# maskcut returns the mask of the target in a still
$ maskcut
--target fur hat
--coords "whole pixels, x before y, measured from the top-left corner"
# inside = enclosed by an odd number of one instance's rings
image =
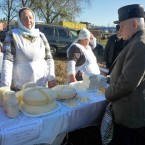
[[[115,24],[117,24],[121,22],[122,21],[133,18],[144,18],[144,9],[143,5],[137,4],[133,4],[131,5],[127,5],[122,7],[118,9],[118,14],[119,20],[118,21],[114,21]]]

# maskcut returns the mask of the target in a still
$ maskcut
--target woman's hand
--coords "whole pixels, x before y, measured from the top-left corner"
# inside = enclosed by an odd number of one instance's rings
[[[48,88],[51,88],[57,85],[56,80],[50,80],[52,81],[48,81]]]

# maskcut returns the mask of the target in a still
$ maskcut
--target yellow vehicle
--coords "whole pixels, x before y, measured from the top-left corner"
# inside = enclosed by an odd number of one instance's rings
[[[63,26],[77,30],[79,30],[83,28],[87,28],[87,25],[82,23],[73,22],[69,21],[60,21],[59,25]]]

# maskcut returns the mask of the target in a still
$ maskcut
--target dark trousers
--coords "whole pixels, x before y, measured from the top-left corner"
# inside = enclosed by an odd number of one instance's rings
[[[100,131],[100,126],[89,126],[91,127],[84,128],[68,133],[68,138],[66,142],[66,139],[65,139],[63,144],[61,145],[102,145]]]
[[[133,129],[124,127],[124,126],[119,125],[115,124],[114,131],[113,139],[112,140],[109,145],[145,145],[145,127],[141,128]]]

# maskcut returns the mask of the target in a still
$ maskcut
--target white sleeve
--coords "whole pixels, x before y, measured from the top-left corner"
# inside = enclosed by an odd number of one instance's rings
[[[1,75],[1,84],[0,85],[3,86],[9,86],[10,87],[12,82],[12,78],[13,68],[13,62],[12,62],[8,60],[3,60],[2,70]]]
[[[46,61],[48,66],[49,72],[48,80],[50,81],[55,79],[55,73],[54,60],[52,59],[47,59]]]
[[[68,75],[72,74],[76,74],[76,68],[75,70],[76,62],[72,60],[70,61],[68,61],[67,66],[67,73]]]

